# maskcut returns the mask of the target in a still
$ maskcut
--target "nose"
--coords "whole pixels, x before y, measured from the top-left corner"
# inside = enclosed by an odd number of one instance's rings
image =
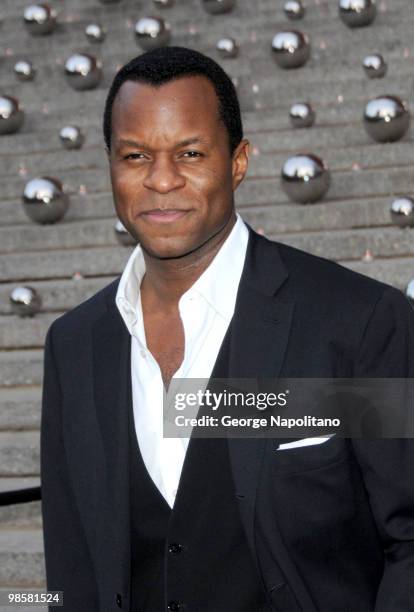
[[[168,193],[173,190],[181,188],[185,185],[185,179],[179,172],[176,163],[166,156],[160,156],[152,161],[148,166],[148,170],[143,185],[147,188],[158,192],[164,194]]]

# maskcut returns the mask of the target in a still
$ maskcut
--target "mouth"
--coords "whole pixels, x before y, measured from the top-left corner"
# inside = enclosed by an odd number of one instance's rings
[[[180,219],[190,212],[190,210],[172,209],[154,209],[141,213],[140,216],[149,221],[159,223],[168,223],[173,222]]]

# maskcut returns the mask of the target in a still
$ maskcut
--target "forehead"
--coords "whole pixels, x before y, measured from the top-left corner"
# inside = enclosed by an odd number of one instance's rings
[[[205,77],[199,75],[182,77],[159,86],[155,87],[147,83],[132,81],[127,81],[123,83],[114,101],[112,112],[112,133],[123,134],[143,130],[152,130],[157,129],[167,131],[177,131],[194,129],[198,131],[211,132],[217,130],[221,125],[218,106],[218,99],[213,84]]]

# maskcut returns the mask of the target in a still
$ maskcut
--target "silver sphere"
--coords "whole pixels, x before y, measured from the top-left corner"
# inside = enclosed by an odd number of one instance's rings
[[[23,60],[19,60],[14,66],[14,71],[19,80],[24,81],[30,81],[34,79],[36,71],[33,65],[30,61]]]
[[[367,132],[373,139],[379,142],[391,142],[399,140],[405,134],[409,127],[410,121],[410,113],[404,101],[395,96],[382,96],[370,100],[366,106],[364,114],[364,125]]]
[[[174,4],[174,0],[153,0],[153,3],[156,7],[161,9],[165,8],[169,8],[173,6]]]
[[[227,13],[233,10],[234,6],[235,6],[236,0],[202,0],[202,5],[206,12],[213,15],[218,14],[222,14]]]
[[[24,11],[24,22],[27,29],[30,34],[36,36],[40,36],[50,34],[55,29],[56,23],[56,11],[48,5],[43,3],[38,4],[33,4],[27,7]]]
[[[67,196],[63,190],[62,184],[58,179],[45,176],[30,180],[26,185],[23,194],[23,207],[25,212],[30,219],[38,223],[43,224],[54,223],[60,220],[65,214],[67,210],[69,202]]]
[[[115,234],[118,241],[124,246],[130,246],[138,244],[133,237],[128,231],[119,219],[118,219],[114,227]]]
[[[414,305],[414,279],[412,279],[407,285],[406,289],[405,291],[406,295],[413,305]]]
[[[376,7],[375,0],[339,0],[339,14],[342,20],[347,26],[351,28],[367,26],[372,23],[376,16]]]
[[[316,116],[315,112],[312,107],[309,103],[294,103],[290,109],[289,115],[292,126],[296,128],[306,128],[310,127],[314,124]]]
[[[170,38],[170,26],[163,19],[156,17],[143,17],[138,20],[135,25],[135,37],[137,42],[145,52],[151,50],[168,45]]]
[[[239,48],[236,42],[233,38],[227,38],[227,37],[219,39],[216,46],[220,56],[224,59],[237,57],[239,53]]]
[[[297,20],[303,18],[305,14],[305,8],[300,0],[287,0],[284,5],[284,11],[287,17],[292,20]]]
[[[75,53],[68,58],[65,63],[65,75],[69,84],[76,90],[88,90],[97,87],[102,77],[102,64],[95,56],[85,53]]]
[[[363,61],[363,67],[366,74],[370,78],[380,78],[384,77],[387,71],[387,64],[381,54],[372,54],[365,57]]]
[[[288,30],[286,31],[281,31],[274,36],[272,42],[272,50],[273,56],[280,67],[287,69],[296,68],[301,66],[306,63],[310,56],[310,41],[307,35],[295,30]]]
[[[106,29],[99,24],[95,23],[91,23],[86,26],[85,30],[85,34],[88,40],[93,43],[101,43],[105,40],[106,34]]]
[[[13,313],[21,317],[28,316],[32,316],[40,310],[42,302],[40,297],[34,288],[27,286],[21,286],[13,289],[10,294],[9,299]]]
[[[329,188],[330,184],[330,172],[323,160],[313,154],[307,153],[302,153],[291,157],[284,163],[281,174],[282,186],[285,192],[292,201],[302,203],[309,203],[318,201],[325,195]]]
[[[0,95],[0,135],[16,133],[23,124],[24,118],[24,112],[20,106],[19,102],[15,97],[4,95]]]
[[[390,210],[391,219],[393,223],[401,227],[414,227],[414,200],[409,197],[399,197],[392,202]]]
[[[65,149],[80,149],[84,141],[84,137],[79,127],[70,125],[64,127],[60,130],[59,137],[61,142]]]

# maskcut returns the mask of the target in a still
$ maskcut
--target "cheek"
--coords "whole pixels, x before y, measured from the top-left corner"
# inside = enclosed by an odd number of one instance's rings
[[[217,200],[229,195],[232,190],[232,183],[231,176],[227,169],[217,164],[209,167],[206,167],[195,175],[188,177],[188,184],[190,185],[200,193],[204,194],[204,199],[212,204]]]

